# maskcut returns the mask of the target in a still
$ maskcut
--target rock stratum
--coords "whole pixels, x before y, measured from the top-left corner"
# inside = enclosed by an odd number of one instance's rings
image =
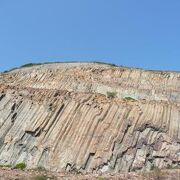
[[[92,63],[61,63],[57,64],[49,64],[23,68],[0,74],[0,165],[15,165],[20,162],[26,163],[28,168],[34,168],[41,167],[53,171],[99,172],[110,172],[112,173],[134,171],[149,170],[155,167],[161,168],[176,167],[180,166],[180,73],[176,72],[146,71],[145,70],[111,66],[111,65]]]

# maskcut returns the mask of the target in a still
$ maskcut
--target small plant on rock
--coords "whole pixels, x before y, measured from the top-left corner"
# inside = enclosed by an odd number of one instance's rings
[[[98,180],[105,180],[105,178],[101,176],[100,177],[99,175]]]
[[[125,97],[124,100],[131,101],[135,101],[137,100],[131,97]]]
[[[117,95],[117,93],[115,92],[107,92],[107,97],[110,98],[115,98]]]
[[[0,168],[11,168],[13,166],[9,165],[0,165]]]
[[[36,176],[32,179],[37,180],[47,180],[48,178],[48,177],[43,175],[40,175]]]

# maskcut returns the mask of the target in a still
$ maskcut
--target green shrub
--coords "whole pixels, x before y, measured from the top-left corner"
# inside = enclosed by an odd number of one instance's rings
[[[113,66],[118,67],[116,64],[113,64],[105,62],[97,61],[93,61],[93,63],[100,64]]]
[[[8,70],[5,70],[3,73],[5,74],[14,70],[19,69],[16,67]]]
[[[24,170],[26,168],[26,164],[24,163],[18,163],[17,165],[16,163],[15,169],[19,169]]]
[[[117,93],[115,92],[107,92],[107,97],[110,98],[115,98],[117,95]]]
[[[125,97],[124,100],[131,101],[135,101],[137,100],[131,97]]]
[[[29,64],[25,64],[20,67],[20,68],[29,67],[40,65],[42,65],[42,63],[27,63]]]
[[[37,180],[47,180],[48,178],[48,177],[43,175],[40,175],[36,176],[32,179]]]

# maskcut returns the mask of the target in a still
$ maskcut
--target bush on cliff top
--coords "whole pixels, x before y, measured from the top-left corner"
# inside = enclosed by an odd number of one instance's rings
[[[112,66],[117,67],[119,67],[115,64],[108,63],[104,62],[94,61],[88,61],[90,62],[86,61],[88,62],[82,61],[69,61],[65,62],[61,61],[63,62],[51,62],[37,63],[30,63],[22,65],[23,66],[13,68],[9,70],[4,71],[3,73],[7,73],[20,68],[31,67],[41,65],[47,64],[62,63],[92,63],[103,64]]]

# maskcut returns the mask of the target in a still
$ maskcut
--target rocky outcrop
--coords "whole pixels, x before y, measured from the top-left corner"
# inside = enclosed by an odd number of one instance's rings
[[[67,63],[62,64],[51,64],[19,69],[6,73],[0,75],[0,164],[9,164],[14,165],[20,162],[25,162],[29,168],[43,167],[53,171],[67,171],[90,172],[96,171],[107,172],[122,172],[144,170],[149,170],[155,167],[163,168],[170,167],[175,167],[180,166],[180,73],[174,72],[169,72],[147,71],[139,69],[132,69],[92,63]],[[108,97],[107,92],[115,93],[113,97]]]

